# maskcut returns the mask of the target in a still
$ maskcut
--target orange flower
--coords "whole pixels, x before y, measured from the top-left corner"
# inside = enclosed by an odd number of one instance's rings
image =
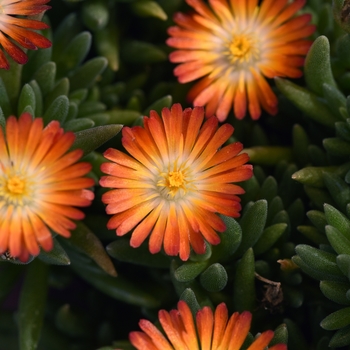
[[[167,41],[168,45],[177,49],[169,55],[171,63],[181,63],[175,68],[174,72],[180,83],[185,83],[202,78],[189,92],[188,98],[196,106],[206,106],[206,116],[215,114],[221,122],[225,120],[233,105],[234,113],[237,119],[244,118],[248,109],[252,119],[258,119],[261,114],[261,108],[273,115],[277,113],[277,99],[264,77],[271,78],[278,76],[296,78],[302,75],[301,67],[304,62],[304,57],[312,43],[304,39],[314,32],[315,26],[309,24],[311,16],[306,14],[297,17],[293,17],[304,5],[307,0],[263,0],[259,6],[257,0],[209,0],[210,8],[201,0],[185,0],[189,5],[193,7],[194,13],[187,15],[180,13],[175,14],[174,20],[177,25],[169,28],[168,32],[171,37]]]
[[[211,244],[218,244],[220,239],[216,231],[223,232],[226,228],[224,222],[215,213],[219,213],[233,217],[238,217],[241,208],[237,194],[245,193],[242,188],[232,183],[249,179],[252,175],[252,165],[244,165],[248,160],[248,154],[239,154],[243,145],[237,142],[219,149],[233,133],[233,127],[226,123],[218,129],[218,119],[213,116],[202,125],[205,111],[200,107],[182,110],[180,104],[174,104],[170,111],[167,107],[162,110],[162,120],[155,110],[150,112],[150,118],[144,117],[144,127],[124,128],[122,143],[132,157],[114,149],[108,149],[103,155],[114,163],[103,163],[101,170],[110,176],[102,177],[100,181],[101,186],[115,189],[104,194],[101,200],[107,204],[106,210],[108,214],[114,214],[108,223],[108,229],[116,229],[117,235],[121,236],[133,229],[130,245],[137,248],[150,234],[149,247],[151,253],[159,252],[163,243],[165,253],[172,256],[179,254],[182,260],[188,260],[191,245],[196,253],[201,254],[205,252],[205,240]]]
[[[50,6],[44,5],[51,0],[0,0],[0,44],[2,47],[14,61],[20,64],[25,64],[28,59],[26,54],[17,46],[12,42],[14,41],[21,45],[23,48],[35,50],[38,48],[47,48],[51,46],[51,42],[43,36],[27,29],[32,29],[39,30],[48,28],[48,25],[37,20],[15,17],[12,15],[29,16],[36,15],[50,9]],[[5,69],[9,69],[9,64],[4,52],[0,50],[0,68]]]
[[[228,311],[226,306],[223,302],[217,306],[214,316],[211,309],[207,306],[197,312],[195,322],[189,307],[184,301],[179,301],[177,310],[172,310],[168,312],[164,310],[159,311],[159,320],[167,338],[150,322],[146,320],[140,320],[139,325],[143,332],[134,331],[130,333],[129,338],[133,346],[140,350],[221,350],[240,350],[249,332],[251,323],[252,316],[250,312],[246,311],[240,314],[236,311],[228,320]],[[247,350],[264,350],[268,346],[274,335],[274,331],[268,330],[257,337]],[[287,350],[286,344],[278,344],[268,348],[271,350]]]
[[[13,115],[8,118],[6,124],[6,134],[0,126],[0,254],[8,250],[11,256],[17,257],[23,261],[27,261],[29,254],[38,255],[40,251],[39,245],[48,252],[54,246],[50,230],[65,237],[70,237],[70,231],[77,226],[72,220],[81,220],[85,215],[73,206],[89,206],[94,196],[92,191],[84,189],[93,185],[94,181],[90,178],[84,177],[91,169],[91,165],[87,163],[76,163],[82,157],[83,151],[79,150],[68,152],[74,141],[75,137],[72,132],[64,132],[57,121],[52,121],[43,130],[43,120],[39,118],[32,119],[31,114],[23,113],[18,120]]]

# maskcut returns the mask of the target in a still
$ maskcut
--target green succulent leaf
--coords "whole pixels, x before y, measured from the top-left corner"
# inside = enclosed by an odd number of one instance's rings
[[[95,32],[95,38],[96,38],[95,42],[96,49],[99,55],[106,57],[108,61],[108,65],[112,71],[118,71],[120,62],[119,54],[120,56],[119,49],[119,38],[118,29],[114,21],[109,21],[107,26]]]
[[[103,72],[106,67],[108,63],[107,59],[103,57],[95,57],[86,62],[84,65],[78,68],[74,72],[70,77],[70,81],[71,91],[76,91],[74,90],[91,87],[93,83],[95,83],[99,75]]]
[[[225,216],[221,216],[221,217],[225,224],[227,229],[222,235],[221,233],[220,240],[221,240],[219,244],[211,247],[212,252],[211,257],[211,261],[226,261],[237,249],[241,243],[242,236],[242,232],[241,227],[236,220],[230,217]]]
[[[346,98],[342,92],[341,92],[334,86],[324,83],[323,86],[323,95],[328,105],[333,112],[337,115],[339,119],[344,119],[341,112],[340,111],[343,107],[346,111],[346,106],[347,102]]]
[[[261,186],[260,193],[260,197],[266,199],[270,205],[270,203],[277,195],[278,193],[278,186],[277,182],[275,178],[271,176],[268,176],[262,184]]]
[[[6,117],[13,114],[11,105],[8,93],[6,87],[2,78],[0,78],[0,105],[3,113]]]
[[[296,172],[292,175],[292,179],[297,181],[305,185],[317,187],[324,187],[325,185],[323,174],[325,172],[329,173],[333,173],[339,176],[344,176],[350,169],[350,163],[345,163],[344,165],[338,166],[311,167],[306,167]]]
[[[43,96],[40,88],[38,84],[35,80],[31,80],[29,84],[31,86],[35,96],[35,110],[34,115],[37,116],[42,116],[43,112]],[[0,93],[1,95],[1,91]]]
[[[295,250],[297,254],[299,259],[292,259],[296,264],[301,267],[303,271],[307,273],[313,277],[317,279],[326,280],[344,281],[344,276],[340,270],[336,263],[336,255],[331,253],[326,252],[321,250],[304,244],[301,244],[296,246]],[[302,264],[299,264],[300,260],[302,261]],[[314,273],[315,270],[318,273]]]
[[[269,347],[271,347],[274,345],[282,343],[283,344],[287,344],[288,342],[288,330],[286,324],[281,324],[276,328],[274,332],[274,336],[270,343],[269,342]]]
[[[331,314],[325,318],[321,321],[321,327],[327,330],[334,330],[342,328],[346,326],[350,325],[350,307],[346,307],[346,308],[341,309]]]
[[[41,66],[35,73],[33,77],[33,78],[38,84],[43,95],[44,96],[45,96],[54,88],[56,75],[56,63],[50,61]]]
[[[48,265],[44,264],[40,260],[36,259],[30,264],[29,264],[23,287],[22,287],[19,305],[18,319],[19,329],[19,340],[20,350],[32,350],[36,349],[39,341],[45,311],[45,307],[48,285],[47,283],[48,279]]]
[[[326,150],[329,154],[341,157],[349,157],[350,153],[350,142],[344,140],[339,138],[326,138],[324,139],[323,140],[323,145]]]
[[[149,0],[143,0],[141,1],[137,1],[132,3],[131,6],[132,9],[135,14],[141,17],[154,17],[160,19],[164,21],[168,18],[166,14],[162,8],[157,2]]]
[[[133,40],[135,41],[128,41],[122,48],[121,53],[123,60],[130,63],[139,64],[145,64],[161,62],[165,61],[168,58],[165,52],[156,46],[148,42],[139,41]]]
[[[76,118],[76,117],[78,113],[78,107],[76,103],[71,101],[69,102],[68,113],[66,118],[66,122],[70,121]]]
[[[325,233],[325,226],[328,224],[325,213],[322,212],[317,210],[311,210],[306,213],[306,214],[309,219],[313,224],[321,233]]]
[[[311,91],[321,96],[323,95],[323,84],[328,84],[328,85],[337,88],[331,68],[330,59],[330,46],[328,38],[325,36],[320,36],[315,40],[310,49],[306,57],[305,62],[305,73],[304,73],[306,82]]]
[[[243,215],[239,222],[242,230],[242,241],[239,247],[234,254],[235,257],[239,257],[246,252],[248,248],[253,247],[258,240],[262,234],[264,229],[267,217],[267,209],[268,209],[266,200],[259,200],[252,205]]]
[[[57,73],[58,77],[62,77],[70,71],[76,69],[83,61],[86,57],[90,49],[91,45],[92,37],[89,32],[84,31],[80,33],[74,37],[72,39],[69,43],[60,54],[57,60],[56,59],[57,65]]]
[[[32,88],[29,84],[25,84],[22,89],[19,97],[17,115],[21,115],[26,107],[30,106],[34,112],[36,108],[36,103],[35,94]]]
[[[176,269],[174,275],[176,279],[180,282],[188,282],[193,280],[201,273],[205,270],[208,265],[208,261],[199,261],[195,262],[190,261],[186,262]]]
[[[303,234],[306,237],[312,241],[316,244],[326,244],[329,242],[328,241],[325,235],[322,233],[316,228],[312,226],[311,226],[302,225],[297,227],[297,230]]]
[[[38,257],[39,259],[48,264],[59,265],[70,265],[70,260],[67,254],[63,248],[58,241],[57,242],[56,238],[53,239],[54,245],[52,251],[46,252],[42,250],[41,251]]]
[[[183,292],[180,297],[180,300],[184,300],[190,308],[193,316],[194,318],[196,315],[196,314],[201,308],[198,302],[195,294],[191,288],[186,288]]]
[[[283,160],[288,161],[292,160],[292,149],[288,147],[274,146],[257,146],[253,147],[244,149],[244,152],[248,154],[250,162],[261,165],[274,165]]]
[[[268,208],[267,223],[268,224],[270,224],[275,216],[279,213],[284,210],[284,206],[281,197],[277,196],[270,201]]]
[[[350,326],[346,326],[346,327],[339,329],[334,335],[331,339],[328,346],[334,348],[342,347],[350,344]]]
[[[350,126],[348,122],[337,122],[335,125],[336,132],[336,136],[348,142],[350,142]],[[348,117],[347,119],[349,119]]]
[[[105,272],[90,260],[83,260],[75,251],[70,251],[69,255],[72,261],[72,267],[78,274],[82,278],[88,282],[97,289],[109,296],[115,299],[120,300],[129,304],[152,308],[158,308],[162,302],[162,298],[151,289],[144,285],[142,289],[135,283],[123,276],[113,277]]]
[[[111,125],[101,126],[96,127],[76,132],[76,138],[71,150],[76,149],[82,149],[85,155],[91,152],[99,147],[116,135],[117,135],[122,128],[122,125],[112,124]]]
[[[12,106],[15,106],[20,91],[22,87],[21,80],[21,76],[23,68],[23,65],[12,61],[11,65],[11,69],[7,70],[1,69],[0,72],[0,78],[3,82],[4,86],[5,87],[7,91],[7,95]]]
[[[332,281],[321,281],[320,284],[320,289],[325,296],[329,299],[339,304],[344,305],[350,305],[350,301],[347,297],[346,294],[350,288],[350,283],[343,283]]]
[[[334,116],[324,103],[317,97],[317,95],[309,91],[309,90],[282,78],[275,78],[275,81],[278,88],[287,98],[293,102],[295,106],[307,115],[307,116],[323,125],[333,128],[335,123],[340,120]],[[322,75],[321,73],[316,75]]]
[[[140,116],[141,118],[141,113],[137,111],[129,110],[119,110],[113,109],[109,111],[108,110],[109,118],[109,122],[112,124],[121,124],[130,125],[134,123]]]
[[[68,96],[70,86],[69,85],[69,80],[67,77],[60,79],[55,85],[53,89],[46,95],[45,100],[45,109],[49,107],[54,101],[57,98],[63,95],[64,96]]]
[[[80,131],[88,129],[91,129],[96,124],[89,118],[78,118],[80,119],[75,119],[67,121],[64,125],[64,129],[67,131],[79,132]]]
[[[265,253],[268,249],[270,249],[283,234],[286,230],[288,226],[286,223],[277,223],[265,229],[257,242],[254,246],[253,248],[255,256]]]
[[[212,255],[212,247],[209,243],[205,241],[204,243],[205,245],[205,252],[202,254],[198,254],[193,250],[190,251],[190,256],[189,260],[192,261],[205,261],[209,259]]]
[[[169,258],[164,255],[160,253],[156,254],[151,254],[148,249],[147,245],[142,245],[136,249],[131,247],[128,239],[121,238],[109,244],[106,248],[109,255],[118,260],[134,264],[147,266],[155,268],[169,268],[170,262]]]
[[[309,186],[305,185],[304,188],[305,192],[317,208],[322,209],[323,209],[324,202],[325,203],[329,203],[329,204],[334,206],[336,205],[333,199],[327,190],[321,189],[323,188],[318,188],[311,186]],[[323,174],[327,174],[329,173],[325,173]]]
[[[168,95],[157,100],[145,109],[143,113],[144,116],[149,116],[149,114],[151,110],[155,110],[158,114],[160,114],[163,108],[171,108],[172,102],[172,96]]]
[[[346,238],[350,240],[350,222],[344,214],[339,211],[334,207],[326,203],[324,206],[324,210],[326,219],[329,225],[333,226],[334,227],[340,231]]]
[[[205,288],[207,291],[212,292],[218,292],[222,290],[226,285],[228,280],[228,276],[226,271],[224,267],[220,264],[219,263],[215,263],[208,267],[205,271],[201,273],[200,278],[200,282],[204,289]]]
[[[233,288],[233,301],[234,307],[237,311],[241,312],[245,310],[253,310],[255,303],[256,299],[255,282],[255,266],[254,262],[255,260],[253,251],[250,247],[245,253],[242,258],[238,263],[235,275],[235,282]]]
[[[37,72],[41,67],[51,61],[52,61],[52,47],[42,50],[30,51],[29,50],[27,54],[28,56],[28,62],[23,66],[21,78],[22,82],[27,82],[33,79],[33,74]]]
[[[78,118],[85,117],[95,113],[102,112],[106,110],[106,105],[98,101],[83,101],[79,106]]]
[[[85,224],[81,222],[76,222],[77,227],[73,230],[70,239],[63,241],[67,244],[77,249],[85,254],[94,261],[95,261],[98,266],[108,274],[112,276],[116,276],[117,274],[113,264],[110,259],[105,250],[101,242],[97,237]]]
[[[350,280],[350,255],[345,254],[341,254],[337,256],[336,261],[339,268],[346,277]]]
[[[107,1],[102,0],[90,0],[83,3],[82,10],[82,18],[84,23],[89,29],[93,31],[97,31],[103,29],[107,24],[109,20],[109,16],[110,10],[109,10]]]
[[[287,326],[288,334],[288,348],[303,350],[310,350],[309,344],[306,341],[305,337],[304,337],[302,332],[297,324],[290,319],[288,318],[283,319],[285,325]]]
[[[85,101],[88,95],[88,89],[86,88],[80,88],[82,89],[78,89],[70,93],[69,96],[70,101],[74,101],[77,105],[80,105],[81,102]]]
[[[350,240],[345,236],[336,228],[330,225],[327,225],[325,229],[326,229],[326,234],[329,241],[335,251],[339,254],[345,254],[350,255]]]
[[[56,120],[63,124],[67,117],[69,108],[69,101],[67,97],[63,95],[61,95],[54,100],[48,108],[43,116],[44,122],[46,124],[53,120]]]

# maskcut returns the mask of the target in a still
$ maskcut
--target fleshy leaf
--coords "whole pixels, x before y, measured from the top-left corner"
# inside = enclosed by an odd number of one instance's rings
[[[326,83],[332,86],[336,87],[336,84],[334,80],[330,62],[330,46],[328,38],[324,36],[320,36],[315,40],[310,49],[306,57],[305,62],[305,79],[308,86],[313,92],[321,96],[323,95],[323,84]]]
[[[237,311],[241,312],[245,310],[253,310],[255,305],[256,298],[255,283],[255,266],[254,262],[255,260],[253,250],[249,248],[238,263],[235,275],[233,290],[233,301],[234,307]]]
[[[109,244],[106,248],[109,255],[118,260],[134,264],[147,266],[155,268],[169,268],[170,262],[169,258],[162,254],[151,254],[148,249],[147,245],[142,245],[136,249],[131,247],[128,239],[121,238]]]
[[[347,291],[350,289],[350,283],[342,283],[331,281],[321,281],[320,284],[320,289],[325,296],[332,301],[342,305],[350,305],[350,301],[346,296]]]
[[[80,131],[75,133],[76,137],[75,141],[71,149],[78,149],[78,148],[83,150],[85,155],[91,152],[99,147],[116,135],[117,135],[122,128],[122,125],[114,124],[110,124],[112,125],[100,126]]]
[[[253,247],[260,237],[263,232],[265,225],[267,217],[267,210],[268,208],[266,200],[259,200],[252,205],[243,215],[239,222],[242,230],[242,241],[240,245],[234,254],[235,257],[238,257],[245,253],[248,248]]]
[[[42,250],[41,251],[38,257],[39,259],[48,264],[59,265],[70,265],[70,260],[67,254],[58,241],[54,238],[53,240],[54,244],[54,246],[52,250],[48,252],[46,252]]]
[[[224,267],[220,264],[219,263],[215,263],[208,267],[200,276],[200,282],[204,289],[205,288],[207,291],[212,292],[218,292],[222,290],[226,285],[228,280],[228,276],[226,271]]]
[[[101,267],[105,272],[112,276],[116,276],[117,274],[114,267],[101,242],[87,226],[81,222],[76,222],[77,226],[75,230],[72,231],[71,237],[67,240],[65,242],[75,248],[82,252],[95,261],[97,265]]]
[[[18,318],[19,328],[19,338],[20,350],[35,350],[39,341],[44,315],[46,307],[45,308],[48,285],[48,266],[37,259],[28,265],[28,269],[22,289],[20,298]]]

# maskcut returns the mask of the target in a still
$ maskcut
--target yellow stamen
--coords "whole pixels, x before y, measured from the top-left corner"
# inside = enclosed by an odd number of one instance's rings
[[[243,57],[249,52],[251,48],[251,44],[249,40],[244,36],[238,36],[234,38],[233,41],[230,46],[231,53],[238,58],[242,58]]]
[[[10,193],[15,194],[23,194],[25,190],[25,181],[19,177],[18,176],[14,176],[7,180],[7,188]]]
[[[254,36],[246,34],[238,34],[233,37],[232,41],[229,45],[229,54],[232,62],[240,61],[241,62],[248,61],[253,58],[257,58],[259,53],[258,44],[257,46],[257,41]]]
[[[162,187],[166,190],[162,192],[167,196],[170,195],[173,199],[180,189],[182,189],[186,192],[187,191],[186,186],[187,182],[186,177],[183,173],[182,171],[168,171],[170,172],[161,173],[161,179],[157,182],[157,186]]]
[[[180,171],[172,171],[174,172],[169,172],[168,180],[169,182],[169,187],[179,187],[183,186],[184,182],[184,176],[182,172]]]

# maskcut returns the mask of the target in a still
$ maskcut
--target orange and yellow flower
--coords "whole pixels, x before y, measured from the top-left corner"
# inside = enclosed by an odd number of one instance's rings
[[[139,325],[142,331],[135,331],[130,333],[129,338],[133,346],[140,350],[240,350],[249,332],[251,323],[252,316],[250,312],[246,311],[240,314],[236,312],[228,319],[228,311],[226,306],[223,302],[217,306],[214,314],[210,307],[205,307],[197,312],[195,320],[194,320],[189,306],[183,301],[179,301],[176,309],[170,311],[160,310],[158,315],[160,323],[166,336],[148,320],[140,320]],[[274,331],[268,330],[259,335],[246,350],[265,350],[274,336]],[[286,344],[278,344],[268,348],[271,350],[287,350]]]
[[[307,14],[294,16],[304,5],[307,0],[263,0],[258,6],[259,0],[209,0],[210,7],[201,0],[185,0],[194,10],[192,14],[175,13],[174,20],[177,26],[169,27],[167,45],[177,49],[169,55],[170,62],[179,63],[174,72],[180,83],[186,83],[202,78],[191,89],[188,95],[189,100],[196,106],[206,106],[206,116],[215,114],[221,122],[225,120],[233,107],[236,118],[243,119],[248,111],[253,119],[259,119],[262,109],[273,115],[277,113],[277,99],[266,79],[278,76],[296,78],[301,76],[305,56],[311,44],[306,38],[314,32],[315,26],[310,24],[311,15]]]
[[[47,48],[51,46],[51,42],[43,36],[35,32],[27,29],[41,30],[48,28],[47,24],[40,21],[26,18],[19,18],[14,16],[30,16],[39,14],[51,8],[47,5],[44,5],[51,0],[0,0],[0,44],[5,52],[7,52],[14,61],[20,64],[25,64],[28,60],[27,55],[13,42],[16,42],[26,49],[35,50],[39,48]],[[9,69],[9,64],[4,52],[0,49],[0,69]]]
[[[239,195],[245,192],[241,187],[232,183],[247,180],[252,176],[252,166],[245,164],[248,160],[248,154],[239,154],[244,146],[237,141],[221,148],[233,133],[233,126],[225,124],[218,128],[218,120],[214,115],[203,123],[205,110],[201,107],[183,109],[179,104],[174,104],[170,111],[167,107],[162,110],[162,120],[156,111],[150,111],[150,117],[144,117],[144,127],[136,126],[123,128],[122,144],[132,157],[114,149],[108,149],[103,155],[112,163],[104,163],[100,169],[109,176],[101,177],[100,184],[104,187],[115,188],[103,194],[102,201],[107,204],[106,212],[113,215],[108,224],[108,229],[116,229],[117,236],[122,236],[133,229],[130,245],[137,248],[149,236],[149,248],[151,253],[159,253],[163,244],[166,255],[179,255],[182,260],[188,260],[191,246],[196,253],[201,254],[205,253],[205,241],[215,245],[221,241],[216,231],[223,232],[226,228],[224,222],[216,213],[238,218],[241,207]]]
[[[68,151],[74,142],[75,136],[72,132],[64,132],[57,121],[52,121],[44,129],[42,118],[32,118],[30,114],[24,112],[18,120],[13,115],[7,119],[5,133],[0,126],[0,253],[9,252],[11,256],[26,261],[30,255],[38,255],[41,248],[48,252],[53,246],[53,240],[50,230],[65,237],[70,237],[70,230],[74,229],[76,225],[73,220],[81,220],[84,216],[83,212],[74,206],[83,207],[90,205],[94,195],[92,191],[86,189],[94,184],[92,178],[84,177],[91,169],[91,165],[87,163],[76,163],[84,155],[82,150]]]

